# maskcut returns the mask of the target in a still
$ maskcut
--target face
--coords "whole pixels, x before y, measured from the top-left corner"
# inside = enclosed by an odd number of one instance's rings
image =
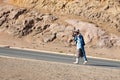
[[[78,35],[78,32],[74,32],[74,36]]]
[[[74,35],[77,35],[77,32],[74,32]]]

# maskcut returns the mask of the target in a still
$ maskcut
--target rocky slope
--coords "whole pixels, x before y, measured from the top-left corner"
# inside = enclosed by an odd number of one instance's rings
[[[89,21],[89,22],[96,23],[97,23],[98,26],[104,26],[103,28],[108,30],[106,31],[111,31],[115,33],[116,32],[113,31],[119,32],[120,32],[120,25],[119,27],[120,23],[120,1],[118,0],[10,0],[11,3],[16,5],[19,6],[25,7],[34,8],[38,10],[39,10],[43,9],[48,11],[51,12],[59,12],[61,14],[69,14],[78,15],[78,16],[83,18]],[[113,30],[114,28],[114,31]]]
[[[5,1],[11,4],[1,4],[0,7],[0,30],[8,33],[18,37],[33,36],[33,38],[38,39],[39,43],[36,41],[37,45],[38,44],[42,42],[52,42],[50,41],[59,42],[66,42],[70,45],[74,45],[72,35],[72,31],[75,29],[80,29],[80,30],[84,36],[86,44],[87,42],[90,47],[120,47],[120,27],[119,4],[119,0],[83,0],[35,0],[5,0]],[[9,5],[13,4],[18,6]]]

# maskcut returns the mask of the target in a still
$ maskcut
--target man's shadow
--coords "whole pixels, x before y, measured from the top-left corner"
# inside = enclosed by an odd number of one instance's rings
[[[86,65],[92,66],[105,67],[116,68],[120,68],[120,66],[118,65],[105,64],[97,64],[93,63],[95,64],[89,63]]]

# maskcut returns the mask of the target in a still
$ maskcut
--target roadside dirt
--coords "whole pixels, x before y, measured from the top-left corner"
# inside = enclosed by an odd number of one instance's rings
[[[97,67],[88,66],[80,65],[67,64],[51,62],[42,61],[30,60],[25,60],[10,58],[4,58],[0,57],[0,80],[119,80],[120,78],[120,70],[118,69],[113,69]]]

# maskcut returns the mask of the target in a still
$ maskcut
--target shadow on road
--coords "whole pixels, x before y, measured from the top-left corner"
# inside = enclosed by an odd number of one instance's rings
[[[116,68],[120,68],[120,66],[119,65],[115,65],[105,64],[89,64],[87,65],[92,66],[105,67]]]

